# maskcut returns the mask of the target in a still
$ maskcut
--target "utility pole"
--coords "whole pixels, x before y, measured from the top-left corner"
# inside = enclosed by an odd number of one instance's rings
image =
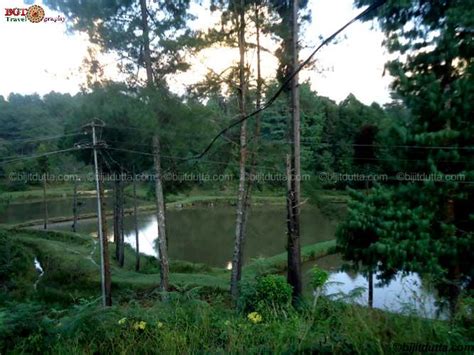
[[[296,74],[291,81],[291,105],[292,127],[291,181],[291,186],[288,201],[290,205],[288,209],[290,220],[288,224],[288,282],[293,288],[293,301],[297,302],[302,295],[302,285],[300,249],[300,179],[301,175],[300,152],[300,111],[298,74]],[[291,72],[294,72],[298,67],[298,33],[299,29],[298,22],[298,0],[292,0],[291,23]]]
[[[96,127],[103,127],[106,125],[102,122],[99,123],[95,120],[87,125],[92,131],[93,152],[96,184],[97,207],[98,225],[98,232],[100,247],[100,259],[101,263],[100,267],[101,271],[101,285],[103,306],[111,306],[112,302],[111,295],[111,286],[110,271],[107,236],[104,236],[102,225],[102,207],[100,189],[101,191],[101,179],[99,175],[99,170],[97,152],[99,145],[96,136]]]

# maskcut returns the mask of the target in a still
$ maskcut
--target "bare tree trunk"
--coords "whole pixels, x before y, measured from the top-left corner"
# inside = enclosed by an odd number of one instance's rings
[[[147,87],[153,87],[154,82],[153,78],[153,74],[150,49],[149,34],[148,18],[146,0],[140,0],[141,18],[143,35],[143,39],[144,59],[147,78]]]
[[[122,178],[121,174],[114,174],[114,234],[115,252],[115,256],[119,266],[122,267],[124,262],[124,247],[123,224],[123,215],[124,211],[123,202],[123,185]]]
[[[292,119],[292,154],[290,202],[291,214],[291,227],[288,232],[288,282],[293,288],[293,301],[296,302],[301,298],[302,294],[301,260],[300,257],[300,178],[301,174],[300,155],[300,116],[299,93],[298,75],[295,75],[291,82],[291,97]],[[298,58],[298,0],[292,0],[292,18],[291,25],[292,57],[291,72],[295,71],[299,65]]]
[[[139,238],[138,222],[137,209],[137,199],[136,188],[135,169],[133,172],[133,188],[134,210],[134,226],[135,232],[136,254],[136,259],[135,270],[138,272],[140,269],[140,259]]]
[[[47,181],[46,183],[47,174],[45,173],[43,173],[43,198],[44,216],[44,229],[46,230],[48,227],[48,207],[47,202],[46,191]]]
[[[169,265],[167,247],[166,229],[165,220],[165,208],[161,175],[161,167],[159,158],[160,156],[158,135],[153,136],[153,150],[155,174],[155,186],[157,210],[158,234],[160,269],[161,287],[162,291],[168,291],[169,287]]]
[[[371,265],[368,274],[368,306],[369,308],[373,308],[374,291],[373,278],[374,277],[373,272],[374,270]],[[368,197],[369,193],[369,180],[365,179],[365,193]],[[369,172],[369,168],[368,164],[365,164],[364,169],[365,173],[368,174]]]
[[[153,138],[153,148],[155,179],[155,192],[157,208],[158,237],[160,264],[160,278],[162,291],[168,291],[169,287],[169,266],[167,246],[167,242],[165,218],[165,208],[161,170],[160,142],[157,132]],[[141,15],[143,35],[144,57],[145,66],[147,77],[147,85],[149,88],[153,87],[154,83],[151,59],[149,37],[149,32],[147,14],[146,0],[140,0]]]
[[[74,181],[73,190],[73,221],[72,228],[73,232],[76,232],[77,226],[77,181],[75,177]]]
[[[113,222],[114,235],[115,253],[115,257],[118,262],[120,256],[119,252],[120,246],[120,211],[119,207],[120,201],[120,184],[119,177],[114,173],[114,199]]]
[[[102,166],[99,162],[98,166],[99,178],[99,192],[101,204],[100,203],[102,217],[101,221],[101,225],[103,240],[101,247],[102,254],[104,262],[104,277],[105,299],[105,306],[112,306],[111,277],[110,270],[108,240],[108,228],[106,218],[106,206],[104,186]]]
[[[119,180],[120,183],[119,188],[119,202],[118,209],[119,207],[118,219],[119,223],[118,227],[119,233],[119,254],[118,263],[120,267],[124,267],[124,237],[125,239],[124,232],[124,185],[122,173],[121,172]]]
[[[257,76],[256,99],[256,108],[259,109],[261,104],[262,93],[262,89],[263,81],[261,73],[261,57],[260,34],[260,10],[258,4],[256,4],[255,12],[256,32],[257,58]],[[256,160],[259,143],[260,133],[260,121],[261,115],[259,111],[255,118],[255,127],[254,148],[252,158],[252,168],[255,173],[256,167]]]
[[[292,215],[293,211],[292,206],[292,196],[291,198],[292,190],[292,186],[291,181],[292,177],[292,173],[291,154],[287,154],[286,157],[286,166],[285,164],[286,170],[287,196],[286,200],[287,210],[287,235],[289,240],[293,229],[293,219]]]
[[[246,201],[246,170],[247,148],[247,136],[246,138],[247,124],[244,120],[241,125],[240,134],[240,155],[239,182],[237,206],[237,213],[235,234],[231,276],[231,294],[234,304],[237,300],[239,295],[238,284],[241,278],[241,274],[243,259],[243,254],[245,239]],[[239,68],[239,78],[240,78],[238,99],[240,115],[244,117],[246,113],[245,106],[246,87],[245,70],[245,1],[241,0],[239,10],[239,51],[240,55]]]
[[[448,268],[447,273],[448,278],[447,291],[449,307],[450,315],[451,320],[453,320],[458,310],[459,306],[459,297],[462,291],[461,271],[460,270],[459,260],[457,257],[454,264]],[[449,193],[446,208],[446,223],[455,223],[455,209],[454,200]],[[452,238],[457,238],[456,232],[451,233]]]
[[[101,164],[98,165],[99,171],[99,175],[100,179],[99,190],[101,201],[101,206],[102,216],[105,218],[102,218],[102,229],[104,238],[107,242],[108,244],[108,226],[106,218],[105,219],[106,213],[106,208],[107,204],[106,201],[104,184],[103,177],[103,173]],[[107,249],[107,256],[108,254],[108,247]]]
[[[259,112],[255,117],[255,122],[253,142],[250,154],[251,160],[249,178],[247,181],[247,185],[245,193],[243,218],[242,227],[242,234],[246,237],[246,229],[248,221],[248,216],[251,203],[251,195],[255,179],[257,159],[259,146],[260,128],[260,120],[261,116]],[[257,76],[256,99],[256,107],[257,109],[261,106],[262,86],[263,82],[261,74],[261,58],[260,35],[260,17],[259,6],[256,2],[255,7],[255,18],[256,34],[257,56]]]
[[[373,308],[373,298],[374,292],[373,277],[373,273],[372,269],[370,269],[368,275],[368,304],[369,308]]]

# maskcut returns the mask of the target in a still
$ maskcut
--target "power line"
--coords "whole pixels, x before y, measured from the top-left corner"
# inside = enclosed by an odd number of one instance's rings
[[[387,158],[366,158],[362,157],[358,158],[351,157],[355,160],[372,161],[392,161],[397,160],[395,161],[416,162],[426,162],[426,159],[417,159]],[[128,149],[116,148],[107,147],[107,149],[112,150],[126,152],[134,154],[139,154],[147,156],[153,156],[153,154],[151,153],[133,150]],[[200,161],[212,164],[217,164],[234,166],[239,166],[241,165],[231,163],[208,160],[199,159]],[[162,158],[166,159],[188,161],[192,159],[175,156],[169,156],[163,155]],[[436,160],[436,162],[441,163],[464,163],[468,161],[464,160]],[[265,167],[257,166],[258,167],[265,169]],[[273,168],[266,168],[271,169]]]
[[[384,4],[386,0],[377,1],[347,23],[338,30],[328,37],[311,53],[309,57],[300,64],[293,73],[289,75],[281,86],[265,104],[251,113],[240,118],[223,129],[214,137],[206,148],[198,155],[191,159],[201,159],[211,148],[219,137],[224,134],[229,130],[270,107],[276,100],[286,87],[292,80],[302,69],[305,66],[310,62],[315,54],[323,47],[329,43],[338,35],[353,23],[357,21]]]
[[[69,137],[74,136],[81,135],[81,133],[70,133],[72,134],[67,134],[52,136],[36,138],[18,139],[6,139],[8,143],[12,142],[19,143],[27,143],[40,141],[44,141],[57,139],[65,137]]]
[[[474,150],[474,146],[461,146],[463,147],[455,146],[428,146],[406,145],[393,145],[371,144],[364,144],[342,143],[320,143],[315,140],[313,142],[313,138],[308,137],[304,138],[303,136],[301,143],[308,145],[314,143],[318,145],[318,147],[339,146],[365,147],[370,147],[386,149],[384,148],[395,148],[418,149],[435,149],[458,150]],[[276,141],[261,139],[261,142],[269,143],[274,144],[294,144],[293,142],[283,141]]]
[[[313,143],[317,144],[319,147],[338,146],[367,147],[381,148],[383,149],[390,148],[413,149],[429,149],[462,150],[474,150],[474,146],[442,146],[398,145],[370,144],[339,143],[330,143],[326,142],[320,143],[314,138],[308,137],[302,137],[300,142],[304,145],[309,145]],[[280,145],[289,144],[293,144],[295,143],[284,140],[278,140],[266,139],[262,136],[261,142],[267,144],[282,144]],[[120,143],[129,145],[138,146],[151,147],[151,144],[136,143],[114,140],[108,140],[108,142]],[[145,132],[149,132],[149,130],[126,126],[114,126],[109,128],[126,130],[131,129]],[[187,134],[173,134],[177,137],[198,137],[207,138],[209,135]]]
[[[144,128],[133,127],[131,126],[117,125],[113,124],[115,125],[112,127],[108,127],[107,125],[107,128],[115,129],[116,130],[133,130],[146,133],[151,133],[150,129]],[[180,133],[180,134],[173,133],[169,135],[180,137],[192,137],[192,138],[196,137],[209,138],[210,135],[198,134],[193,133],[185,134]]]
[[[133,154],[139,154],[147,156],[154,156],[152,155],[154,154],[145,152],[126,149],[116,148],[107,147],[106,149],[111,150],[127,152]],[[206,163],[218,165],[233,166],[239,167],[240,165],[236,163],[226,162],[215,161],[209,160],[205,160],[201,159],[200,161]],[[176,156],[173,156],[161,155],[161,158],[173,160],[173,159],[185,161],[190,161],[188,160],[190,159]],[[259,168],[264,169],[266,170],[280,172],[281,171],[276,168],[266,167],[259,165],[256,166]]]
[[[13,159],[5,161],[1,161],[0,164],[1,165],[7,164],[12,162],[25,160],[43,157],[56,154],[70,151],[82,149],[83,148],[72,147],[74,148],[71,148],[60,150],[49,152],[41,154],[33,155],[29,156],[19,157],[17,159]]]

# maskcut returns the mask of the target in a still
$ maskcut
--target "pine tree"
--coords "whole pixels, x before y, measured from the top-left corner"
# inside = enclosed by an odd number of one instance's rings
[[[456,308],[457,299],[463,287],[473,288],[474,263],[472,263],[474,242],[472,235],[474,216],[472,204],[474,197],[473,185],[464,181],[472,181],[474,160],[472,154],[474,132],[472,121],[474,110],[474,75],[472,29],[474,10],[467,1],[419,1],[406,2],[390,1],[371,17],[377,18],[386,35],[386,45],[391,52],[406,56],[405,60],[399,58],[388,63],[388,67],[395,80],[393,86],[399,96],[410,111],[412,118],[404,140],[398,143],[409,147],[403,157],[410,162],[406,170],[398,173],[425,173],[428,178],[423,181],[403,181],[391,187],[376,186],[368,196],[355,192],[349,211],[349,215],[339,233],[338,243],[346,258],[369,267],[379,260],[378,266],[384,277],[389,278],[396,270],[429,273],[436,277],[441,292],[449,299],[452,313]],[[360,0],[356,3],[362,7],[374,1]],[[454,174],[466,180],[460,181],[449,177]]]

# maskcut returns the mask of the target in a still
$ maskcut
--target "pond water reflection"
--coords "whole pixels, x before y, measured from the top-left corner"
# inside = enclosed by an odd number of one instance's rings
[[[193,262],[197,262],[219,267],[227,267],[232,256],[235,221],[235,207],[224,205],[219,205],[215,207],[196,207],[180,209],[168,209],[167,214],[167,219],[169,254],[171,258]],[[284,205],[266,205],[264,206],[252,206],[249,216],[248,228],[248,235],[245,245],[244,262],[248,262],[253,258],[264,256],[271,256],[285,251],[286,239],[286,211]],[[301,241],[303,245],[329,240],[334,238],[337,223],[328,219],[316,208],[309,206],[304,206],[301,217],[302,229]],[[157,227],[156,216],[151,213],[143,213],[138,216],[140,251],[149,255],[157,255],[155,244],[157,236]],[[133,227],[133,216],[127,215],[124,219],[125,241],[135,248],[135,233]],[[96,232],[97,224],[95,219],[78,221],[78,232],[91,234]],[[50,230],[71,230],[72,221],[50,225]],[[108,218],[109,234],[113,231],[111,218]],[[20,210],[14,213],[25,216]],[[51,207],[57,202],[51,201]]]
[[[406,276],[399,273],[395,277],[391,282],[386,285],[381,285],[374,274],[374,290],[373,307],[398,313],[415,313],[421,316],[429,318],[447,318],[447,314],[443,311],[438,315],[438,311],[436,291],[416,273],[410,273]],[[315,264],[319,267],[328,271],[330,275],[324,291],[325,295],[366,306],[368,302],[368,279],[359,273],[340,271],[343,262],[340,256],[336,254],[324,257],[315,262],[306,263],[302,266],[306,292],[311,292],[310,281],[310,270]]]

